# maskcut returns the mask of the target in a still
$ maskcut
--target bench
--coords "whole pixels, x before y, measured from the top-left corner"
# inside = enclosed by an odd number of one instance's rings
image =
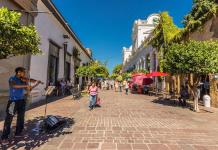
[[[72,95],[74,100],[75,100],[81,97],[81,92],[78,87],[73,87],[71,90]]]

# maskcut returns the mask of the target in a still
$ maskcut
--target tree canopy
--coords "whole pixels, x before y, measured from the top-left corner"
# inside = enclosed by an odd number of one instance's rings
[[[190,32],[192,32],[197,29],[201,28],[201,27],[203,24],[214,16],[215,16],[217,12],[218,6],[215,2],[215,0],[194,0],[194,3],[191,12],[187,15],[186,15],[184,20],[183,22],[187,31]]]
[[[180,43],[182,44],[175,43],[170,46],[164,57],[164,69],[169,72],[173,74],[192,74],[190,73],[202,75],[201,74],[215,73],[218,72],[218,41],[190,41],[186,43]]]
[[[109,72],[106,66],[97,61],[91,63],[87,66],[81,66],[76,70],[76,74],[77,76],[86,77],[90,77],[95,78],[99,77],[106,78],[109,76]]]
[[[36,30],[34,26],[30,25],[29,26],[25,26],[20,23],[20,20],[21,14],[13,11],[7,10],[9,9],[2,7],[4,8],[0,8],[0,50],[1,48],[0,55],[0,59],[5,59],[12,56],[22,55],[29,54],[36,54],[40,52],[41,52],[39,48],[38,47],[40,43],[40,39]]]
[[[194,97],[194,109],[195,111],[199,111],[198,102],[197,85],[198,86],[201,79],[201,75],[205,75],[218,72],[218,41],[189,41],[185,43],[174,43],[168,47],[168,49],[164,57],[163,61],[164,65],[164,69],[172,74],[184,74],[188,76],[189,78],[188,83]]]
[[[123,65],[121,64],[119,64],[115,66],[113,70],[113,73],[116,74],[120,74],[120,73],[122,70]]]
[[[174,36],[180,32],[180,30],[174,23],[172,17],[167,13],[169,12],[164,12],[160,13],[160,19],[159,23],[155,28],[153,32],[153,36],[148,43],[151,44],[152,44],[152,46],[157,48],[159,49],[164,46],[168,45],[168,44],[174,37]]]

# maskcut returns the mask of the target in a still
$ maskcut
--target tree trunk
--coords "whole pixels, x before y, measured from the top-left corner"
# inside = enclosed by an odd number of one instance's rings
[[[194,110],[195,112],[199,112],[199,108],[198,99],[197,87],[193,87],[192,92],[193,92],[194,100]]]
[[[201,77],[197,75],[194,76],[192,73],[189,77],[189,81],[188,84],[189,82],[189,87],[191,90],[192,95],[194,99],[194,110],[195,112],[199,112],[198,97],[198,93],[197,88],[201,79]]]

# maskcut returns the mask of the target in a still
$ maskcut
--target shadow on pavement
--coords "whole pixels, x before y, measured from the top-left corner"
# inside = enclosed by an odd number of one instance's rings
[[[74,118],[69,118],[65,117],[57,116],[58,118],[65,119],[66,121],[66,123],[60,128],[57,129],[59,130],[56,130],[50,133],[41,132],[37,132],[37,130],[33,130],[37,128],[37,124],[45,118],[42,116],[40,117],[35,118],[32,120],[27,120],[25,124],[25,128],[24,135],[22,138],[12,138],[10,139],[10,143],[7,145],[0,145],[0,149],[5,150],[10,149],[14,150],[21,149],[30,150],[40,146],[48,142],[49,140],[50,139],[61,136],[62,135],[70,134],[72,133],[70,130],[74,123],[75,123],[73,119]],[[0,131],[0,135],[2,132],[3,131]],[[68,129],[69,131],[66,130]]]
[[[1,108],[0,106],[0,121],[4,121],[6,113],[5,115],[5,112],[8,100],[8,98],[7,96],[4,100],[4,102],[5,103],[1,103],[0,104]],[[74,98],[70,95],[65,95],[67,96],[51,96],[47,98],[47,102],[48,104],[58,101],[58,100],[62,100],[64,98],[68,98],[69,96],[69,99],[73,99]],[[31,104],[28,106],[26,111],[28,111],[32,109],[34,109],[41,106],[44,106],[46,102],[44,98],[43,100],[41,100],[35,103]],[[1,102],[3,101],[1,98],[3,97],[0,97],[0,98]],[[79,100],[81,99],[76,99]]]
[[[178,103],[180,102],[171,99],[157,98],[158,99],[154,99],[152,102],[154,103],[163,105],[168,106],[176,107],[189,108],[189,110],[192,106],[188,103],[187,102],[186,106],[180,106],[182,105]]]

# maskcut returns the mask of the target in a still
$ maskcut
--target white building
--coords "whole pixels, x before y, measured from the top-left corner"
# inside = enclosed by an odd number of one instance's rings
[[[159,14],[152,14],[145,20],[140,20],[140,19],[135,21],[133,27],[132,32],[132,46],[129,47],[131,48],[123,48],[123,71],[125,71],[137,69],[145,69],[149,71],[154,71],[156,70],[158,66],[157,61],[157,53],[155,49],[151,46],[148,46],[144,45],[144,41],[148,40],[152,35],[151,35],[153,30],[157,24],[159,20]]]
[[[30,73],[30,77],[42,80],[46,84],[36,88],[33,92],[34,100],[41,99],[42,95],[43,88],[49,84],[55,84],[62,79],[67,80],[71,80],[75,84],[82,84],[82,78],[78,79],[75,75],[75,70],[80,66],[88,63],[92,60],[90,51],[84,48],[80,41],[73,31],[68,25],[62,16],[50,0],[42,0],[38,2],[38,6],[37,4],[38,11],[47,12],[53,12],[48,14],[41,13],[43,14],[38,14],[35,20],[35,24],[38,32],[41,38],[41,43],[40,48],[43,52],[43,55],[33,56],[31,58]]]
[[[59,81],[63,79],[66,80],[71,80],[75,84],[82,84],[82,78],[78,79],[75,75],[75,71],[79,66],[87,64],[92,60],[92,54],[90,49],[84,48],[80,41],[73,31],[68,25],[63,17],[59,12],[51,0],[40,0],[36,3],[37,11],[39,12],[34,19],[34,23],[41,39],[40,49],[42,50],[42,54],[37,55],[33,56],[33,55],[24,56],[21,58],[14,57],[9,60],[1,60],[1,65],[0,66],[1,70],[5,70],[2,74],[0,71],[0,77],[5,77],[1,79],[1,83],[0,90],[8,91],[8,77],[14,75],[14,69],[19,66],[25,67],[28,71],[29,76],[32,78],[43,81],[46,84],[41,85],[34,89],[31,93],[32,98],[32,102],[36,102],[44,98],[43,94],[44,92],[44,88],[49,85],[55,85]]]

